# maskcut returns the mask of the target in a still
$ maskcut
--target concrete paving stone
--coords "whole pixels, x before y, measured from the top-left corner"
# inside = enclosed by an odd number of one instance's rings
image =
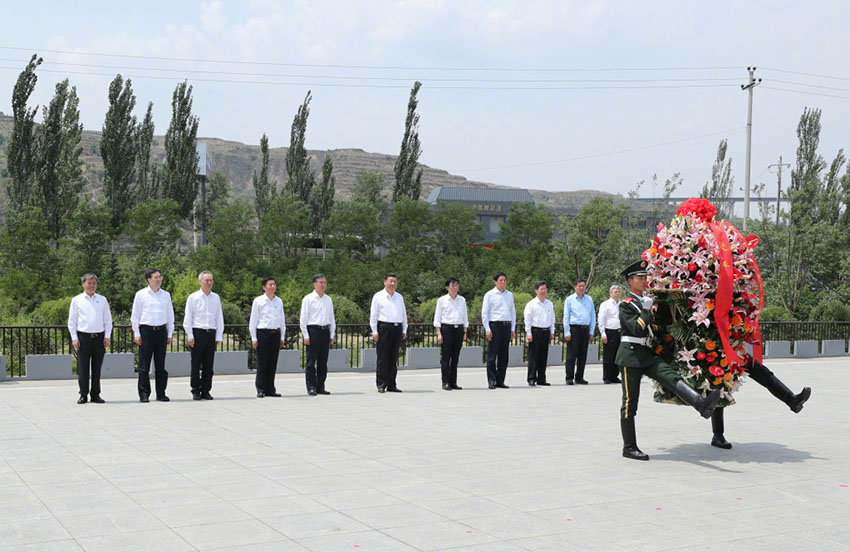
[[[8,547],[4,546],[0,548],[0,552],[80,552],[83,550],[75,540],[58,540],[60,541],[42,542],[33,544],[19,545]]]
[[[386,534],[376,531],[357,532],[336,534],[300,539],[296,542],[308,550],[315,552],[350,552],[354,550],[361,552],[416,552],[416,549]]]
[[[449,519],[419,506],[404,503],[382,506],[352,509],[342,511],[348,516],[365,524],[374,529],[383,529],[413,525],[425,525],[449,521]]]
[[[174,531],[198,550],[208,550],[226,547],[263,545],[270,543],[279,543],[282,539],[281,534],[270,527],[266,524],[256,520],[246,520],[230,522],[206,524],[175,528]]]
[[[271,518],[264,519],[263,522],[276,531],[295,541],[303,539],[341,533],[360,532],[371,528],[342,513],[331,511],[315,513]]]
[[[482,544],[492,542],[499,542],[499,538],[476,529],[465,523],[447,521],[438,523],[432,523],[425,526],[409,526],[385,529],[385,533],[419,550],[430,551],[447,548]]]
[[[406,371],[399,377],[404,395],[377,395],[372,374],[334,373],[331,397],[306,397],[302,374],[279,374],[280,388],[292,396],[275,401],[255,399],[251,376],[216,376],[216,401],[200,404],[189,400],[187,378],[173,378],[168,385],[172,403],[138,404],[134,380],[104,381],[105,405],[75,405],[75,381],[19,382],[0,385],[0,534],[0,549],[31,550],[220,549],[245,550],[378,550],[533,551],[608,550],[850,550],[850,535],[845,528],[850,499],[850,438],[848,434],[850,389],[837,384],[846,370],[841,358],[785,359],[768,365],[792,390],[811,385],[813,394],[802,413],[795,415],[760,386],[749,381],[737,394],[738,405],[726,411],[726,435],[735,445],[727,452],[709,446],[711,424],[688,408],[655,404],[650,381],[643,382],[637,428],[641,448],[652,456],[650,463],[623,460],[618,420],[619,388],[599,384],[596,366],[585,375],[594,385],[567,388],[552,367],[553,387],[535,390],[524,385],[525,367],[510,367],[507,382],[513,389],[488,391],[482,367],[459,370],[463,392],[440,392],[438,370]],[[294,539],[273,530],[263,520],[286,518]],[[267,542],[240,541],[259,531]],[[693,522],[694,516],[723,526]]]
[[[267,542],[214,549],[218,552],[306,552],[308,549],[293,541],[281,537],[281,540]]]
[[[170,529],[162,529],[160,530],[116,534],[78,539],[79,543],[86,552],[113,552],[117,551],[126,552],[191,552],[197,549]]]

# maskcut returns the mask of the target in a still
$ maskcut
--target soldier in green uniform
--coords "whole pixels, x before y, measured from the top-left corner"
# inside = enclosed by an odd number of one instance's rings
[[[720,390],[716,389],[704,397],[685,382],[677,372],[652,351],[648,345],[655,329],[653,327],[652,298],[642,296],[646,286],[646,261],[642,260],[634,263],[622,272],[629,284],[630,292],[621,302],[619,309],[619,315],[621,326],[621,343],[615,359],[615,364],[621,367],[623,400],[621,410],[621,429],[624,443],[623,457],[639,460],[649,460],[649,456],[641,451],[637,446],[634,419],[637,409],[639,397],[641,375],[647,375],[675,394],[681,401],[693,407],[705,418],[710,418],[720,398]]]

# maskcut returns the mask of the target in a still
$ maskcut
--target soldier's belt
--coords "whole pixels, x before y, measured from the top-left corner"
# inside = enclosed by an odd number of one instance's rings
[[[649,338],[641,338],[629,336],[621,336],[621,342],[636,344],[647,346],[649,346]]]

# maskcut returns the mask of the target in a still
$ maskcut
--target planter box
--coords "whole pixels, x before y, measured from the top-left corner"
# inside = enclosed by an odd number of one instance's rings
[[[847,355],[846,348],[846,340],[824,340],[822,344],[823,344],[823,356],[843,356]],[[5,370],[2,372],[5,373]]]
[[[189,352],[167,352],[165,360],[165,369],[168,373],[170,377],[188,377],[191,373],[191,357]],[[155,365],[151,359],[150,370],[150,378],[154,379]]]
[[[432,347],[426,348],[407,348],[407,367],[411,369],[418,369],[439,368],[441,353],[440,348]]]
[[[241,375],[249,373],[248,364],[248,351],[224,351],[215,353],[213,373],[216,375]]]
[[[72,364],[72,355],[68,354],[62,354],[60,355],[26,355],[25,359],[26,365],[26,378],[29,380],[47,380],[74,379]]]
[[[5,381],[11,378],[7,375],[7,364],[5,355],[0,355],[0,381]]]
[[[279,354],[276,371],[276,373],[303,373],[301,366],[301,350],[281,350]]]
[[[328,371],[339,372],[344,371],[348,371],[351,369],[350,364],[350,354],[348,349],[330,349],[328,359]]]
[[[811,358],[819,356],[819,344],[817,340],[803,340],[795,342],[794,350],[794,356],[800,358]]]
[[[789,358],[792,356],[790,351],[791,347],[791,341],[769,341],[766,345],[766,349],[764,355],[767,358]]]
[[[107,353],[104,358],[101,370],[101,379],[126,378],[134,378],[136,377],[133,353]]]
[[[464,346],[460,352],[458,363],[458,367],[480,367],[486,365],[486,361],[482,360],[483,356],[483,348],[479,346],[472,346],[468,347]]]

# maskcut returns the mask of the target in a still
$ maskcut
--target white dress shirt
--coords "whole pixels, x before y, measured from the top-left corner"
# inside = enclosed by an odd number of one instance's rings
[[[249,330],[252,342],[257,342],[257,329],[281,329],[281,342],[283,339],[286,331],[284,310],[282,300],[276,296],[270,300],[267,295],[263,294],[254,299],[252,305],[249,322]]]
[[[371,304],[370,313],[370,324],[373,335],[378,333],[378,322],[402,323],[402,333],[406,335],[408,326],[405,304],[403,298],[400,293],[394,292],[391,296],[384,288],[382,290],[374,294]]]
[[[507,290],[501,292],[495,287],[485,294],[482,305],[482,322],[486,333],[491,331],[490,321],[509,321],[511,324],[511,332],[515,332],[516,316],[514,301],[512,293]]]
[[[601,337],[606,337],[606,330],[611,329],[617,330],[621,329],[619,314],[619,301],[616,301],[612,298],[609,299],[601,303],[597,318],[598,326]]]
[[[321,296],[315,291],[307,295],[302,299],[300,315],[300,327],[304,339],[309,339],[309,335],[307,326],[311,325],[326,326],[330,326],[330,338],[334,339],[336,325],[332,299],[326,293]]]
[[[113,324],[110,310],[107,300],[101,295],[95,293],[91,296],[84,292],[73,298],[70,305],[68,323],[68,328],[73,341],[78,340],[78,332],[89,333],[97,333],[104,332],[104,339],[110,339]]]
[[[155,293],[149,286],[138,291],[135,295],[131,315],[131,323],[135,338],[141,338],[139,327],[142,325],[155,326],[166,326],[168,339],[172,337],[174,325],[174,314],[170,294],[166,291],[161,289]]]
[[[224,326],[223,316],[220,298],[215,292],[210,291],[207,295],[200,289],[187,297],[183,326],[186,333],[187,339],[194,339],[193,328],[212,330],[216,330],[216,342],[222,341]]]
[[[451,298],[450,294],[446,294],[438,299],[435,312],[433,325],[439,328],[442,324],[455,325],[462,325],[466,329],[469,325],[467,308],[465,298],[459,295],[454,299]]]
[[[554,334],[555,328],[555,316],[553,303],[549,300],[545,298],[542,302],[536,297],[527,303],[524,309],[524,321],[526,333],[529,337],[532,333],[532,327],[545,328],[549,328],[550,334]]]

